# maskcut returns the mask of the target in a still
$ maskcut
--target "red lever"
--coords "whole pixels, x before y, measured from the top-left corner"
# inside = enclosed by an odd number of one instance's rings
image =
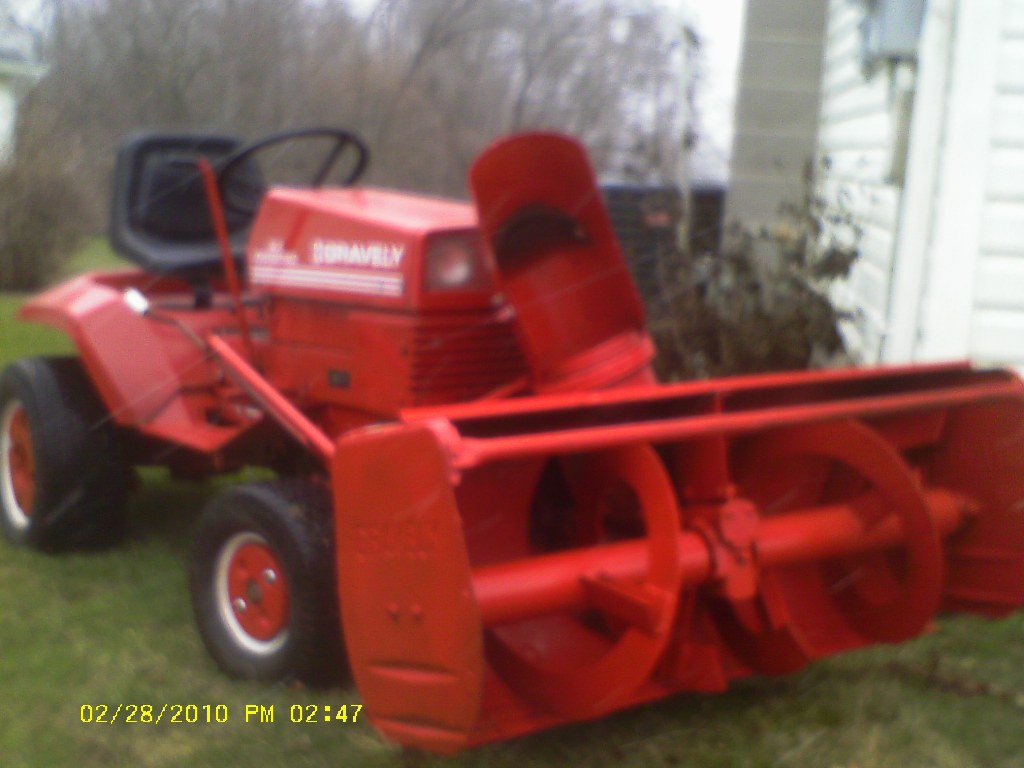
[[[242,304],[240,284],[233,255],[216,175],[209,161],[204,157],[200,157],[197,162],[204,184],[208,207],[217,240],[220,245],[225,275],[233,303],[233,307],[240,329],[242,341],[249,359],[255,361],[255,354],[248,322]]]

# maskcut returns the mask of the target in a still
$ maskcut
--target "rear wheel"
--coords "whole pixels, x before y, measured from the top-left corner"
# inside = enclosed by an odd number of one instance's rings
[[[96,547],[111,543],[122,534],[129,475],[114,426],[77,360],[72,358],[26,358],[9,365],[0,376],[0,525],[7,540],[16,545],[30,545],[49,550]]]
[[[337,603],[334,588],[329,494],[325,486],[311,480],[288,480],[237,486],[214,498],[202,515],[195,536],[190,574],[190,589],[198,630],[208,650],[220,667],[231,676],[268,681],[294,679],[321,684],[337,677],[342,657]]]

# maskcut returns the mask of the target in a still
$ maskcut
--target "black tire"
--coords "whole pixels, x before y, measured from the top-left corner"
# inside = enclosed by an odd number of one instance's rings
[[[35,358],[22,359],[9,365],[0,376],[0,524],[8,541],[15,545],[26,545],[49,551],[96,548],[114,543],[123,534],[130,471],[126,465],[116,429],[77,358]],[[15,494],[14,483],[19,461],[32,461],[31,495]],[[18,431],[30,437],[19,454],[13,434]]]
[[[330,494],[325,484],[313,480],[291,479],[236,486],[214,498],[203,512],[194,537],[190,571],[190,592],[199,634],[212,657],[228,676],[269,682],[295,680],[320,686],[341,679],[345,673],[334,573]],[[286,596],[288,608],[281,610],[281,595]]]

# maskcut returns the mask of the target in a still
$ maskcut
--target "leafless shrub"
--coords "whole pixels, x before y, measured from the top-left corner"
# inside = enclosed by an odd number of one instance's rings
[[[37,289],[47,281],[64,258],[74,250],[81,234],[81,201],[67,177],[50,165],[22,162],[0,172],[0,291],[27,291]]]
[[[850,218],[826,222],[824,217],[843,217],[843,212],[827,212],[822,202],[812,195],[809,173],[804,203],[785,208],[776,226],[751,230],[735,224],[722,253],[680,258],[673,299],[666,314],[653,318],[652,327],[659,350],[657,365],[662,378],[678,379],[851,364],[837,327],[844,317],[833,305],[827,292],[832,281],[847,274],[858,255],[859,234]],[[848,228],[842,241],[824,233],[834,232],[837,226]]]

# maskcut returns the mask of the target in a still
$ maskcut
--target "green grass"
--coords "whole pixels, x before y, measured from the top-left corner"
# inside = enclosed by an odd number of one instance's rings
[[[118,269],[130,267],[130,263],[117,256],[110,248],[106,240],[98,237],[94,237],[87,240],[79,250],[62,265],[58,279],[63,279],[87,271],[95,270]]]
[[[452,760],[411,755],[381,741],[367,723],[291,724],[288,715],[291,704],[357,702],[354,689],[321,691],[235,682],[224,677],[207,657],[193,627],[185,582],[189,531],[202,504],[216,486],[175,483],[159,472],[148,472],[134,499],[128,541],[110,552],[52,557],[0,545],[0,766],[378,766],[641,766],[848,768],[979,768],[1020,766],[1024,748],[1024,615],[994,622],[961,617],[942,619],[936,632],[903,646],[874,648],[821,662],[789,678],[743,680],[724,696],[682,695],[591,723],[577,724],[472,751]],[[226,704],[230,721],[225,724],[101,724],[80,722],[82,705],[119,704]],[[68,344],[58,335],[13,320],[20,297],[0,296],[0,364],[26,354],[68,351]],[[276,723],[244,722],[246,704],[275,707]],[[77,260],[77,269],[109,263],[109,257],[97,246]]]

